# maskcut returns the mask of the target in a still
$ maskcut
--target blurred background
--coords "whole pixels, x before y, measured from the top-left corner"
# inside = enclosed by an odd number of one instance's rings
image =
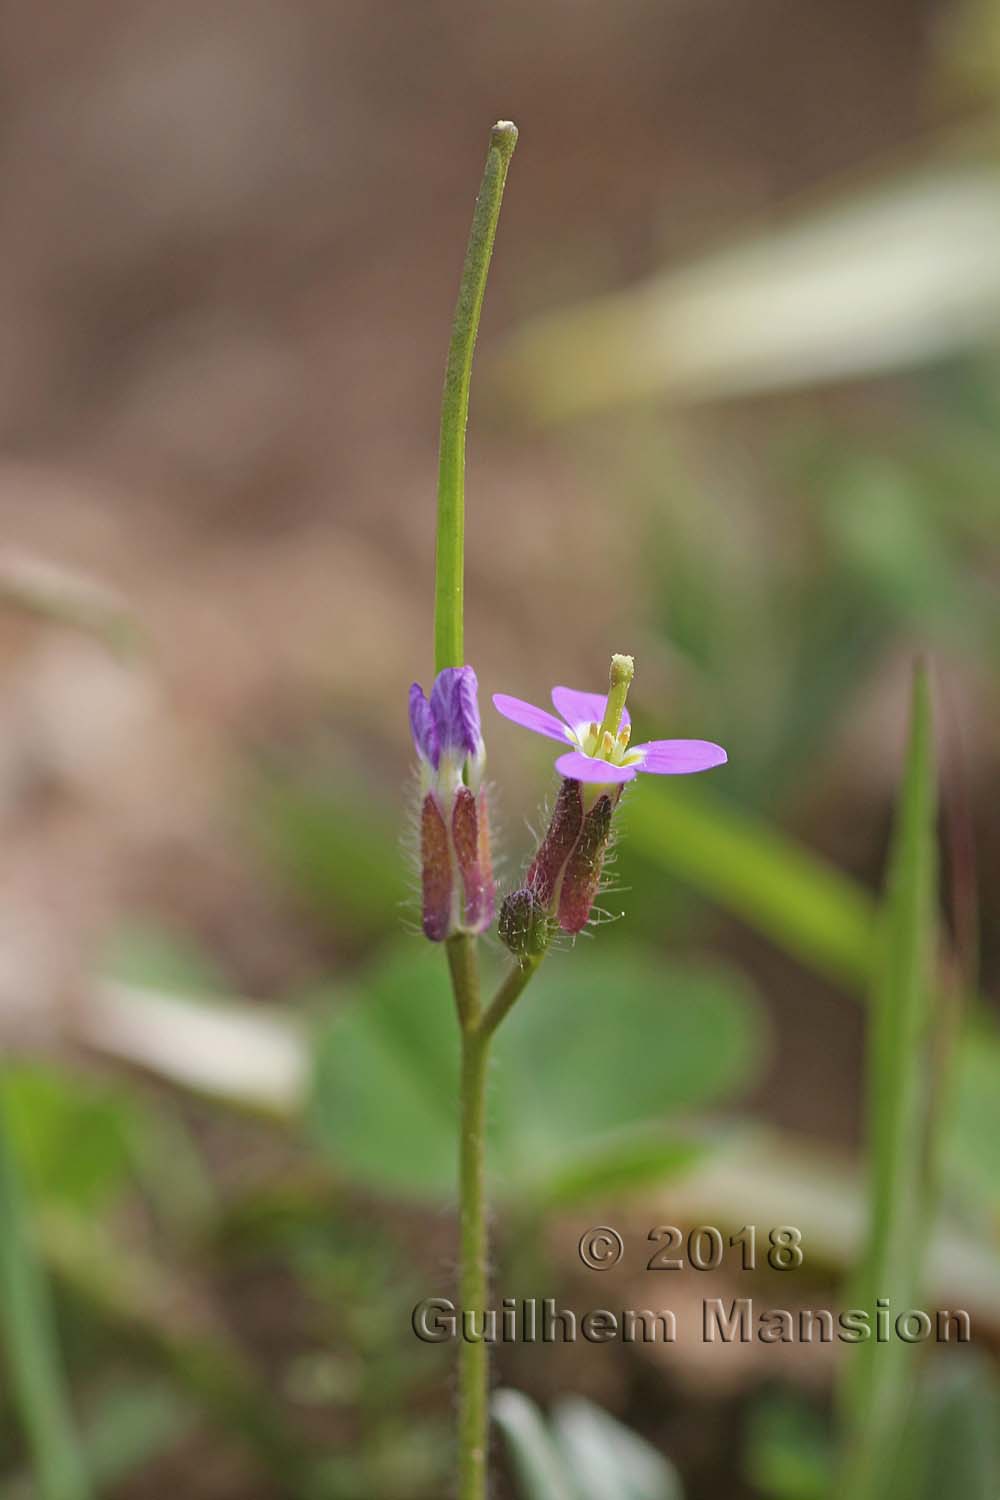
[[[409,1309],[451,1289],[453,1115],[437,1064],[451,1047],[440,954],[408,934],[414,876],[404,849],[411,756],[403,701],[411,680],[429,681],[438,404],[451,311],[490,123],[507,116],[519,126],[473,380],[468,479],[467,650],[479,673],[506,878],[516,878],[553,780],[548,752],[484,707],[494,690],[544,703],[552,683],[600,689],[611,650],[636,654],[632,712],[650,735],[697,735],[728,746],[726,772],[631,793],[608,912],[627,916],[551,959],[515,1019],[495,1077],[496,1277],[505,1294],[552,1295],[572,1306],[692,1306],[705,1294],[839,1308],[861,1239],[864,999],[915,654],[933,655],[946,828],[945,902],[974,997],[943,1142],[946,1223],[932,1230],[926,1305],[970,1308],[975,1348],[935,1354],[933,1398],[948,1464],[973,1454],[997,1493],[995,1346],[1000,1334],[1000,1042],[994,1029],[998,933],[974,887],[991,896],[1000,874],[997,559],[1000,506],[1000,14],[992,0],[792,0],[456,5],[88,0],[76,5],[0,7],[0,1033],[8,1123],[51,1279],[75,1407],[102,1496],[430,1500],[450,1484],[451,1351],[414,1340]],[[687,1337],[675,1346],[500,1350],[497,1377],[540,1405],[582,1396],[650,1444],[690,1498],[823,1494],[837,1346],[709,1348]],[[732,1271],[644,1278],[651,1226],[797,1224],[807,1257],[795,1281]],[[10,1382],[0,1386],[0,1496],[35,1494]],[[575,1243],[590,1222],[619,1225],[629,1254],[603,1279],[580,1266]]]

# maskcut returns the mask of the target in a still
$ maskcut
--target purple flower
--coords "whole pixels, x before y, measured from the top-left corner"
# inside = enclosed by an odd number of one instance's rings
[[[433,941],[442,941],[458,933],[482,933],[491,923],[496,905],[491,861],[486,793],[481,784],[485,755],[478,708],[476,674],[470,666],[446,669],[437,676],[428,700],[419,684],[412,684],[409,697],[410,726],[421,769],[420,820],[422,923],[425,935]]]
[[[631,656],[613,656],[607,695],[582,692],[558,686],[552,690],[552,702],[560,717],[508,695],[494,695],[494,707],[508,719],[568,747],[555,763],[562,780],[550,824],[527,871],[524,885],[505,899],[500,916],[500,936],[522,962],[543,951],[555,926],[575,936],[587,925],[597,895],[612,834],[612,819],[625,785],[639,773],[682,774],[709,769],[727,762],[726,752],[716,744],[700,740],[660,740],[630,746],[631,723],[624,701],[635,670]]]
[[[622,705],[616,718],[612,703],[611,722],[608,718],[608,695],[578,691],[556,685],[552,690],[552,702],[560,717],[506,694],[494,694],[493,704],[504,717],[536,733],[571,747],[556,760],[556,768],[563,777],[579,781],[607,784],[631,782],[639,772],[660,775],[699,772],[727,763],[727,754],[717,743],[695,739],[656,740],[633,745],[629,743],[631,726],[628,711]]]
[[[479,769],[485,756],[478,706],[478,685],[475,670],[470,666],[444,669],[437,675],[429,700],[418,683],[411,684],[409,704],[411,732],[419,756],[437,772],[443,758],[460,767],[468,760]]]

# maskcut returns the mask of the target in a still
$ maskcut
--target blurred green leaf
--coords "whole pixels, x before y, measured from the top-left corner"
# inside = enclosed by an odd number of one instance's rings
[[[189,935],[152,921],[131,921],[122,924],[114,934],[101,964],[103,972],[119,982],[168,991],[177,995],[227,994],[232,989],[225,975],[202,946]]]
[[[663,1125],[666,1116],[725,1100],[747,1083],[761,1052],[760,1016],[749,988],[734,972],[718,966],[682,967],[632,955],[612,958],[596,953],[577,965],[572,955],[551,957],[497,1035],[494,1049],[496,1084],[490,1101],[490,1161],[500,1192],[568,1198],[652,1178],[689,1163],[695,1148],[684,1135]],[[457,1117],[457,1031],[442,954],[415,943],[373,973],[361,999],[345,1004],[319,1038],[310,1118],[320,1139],[344,1169],[375,1185],[398,1193],[450,1195],[454,1184]]]
[[[344,775],[330,776],[322,787],[273,769],[254,778],[250,799],[252,821],[260,846],[296,897],[353,942],[392,926],[406,894],[405,867],[400,848],[399,820],[387,817],[370,790],[358,785],[344,785]]]
[[[777,945],[829,977],[859,988],[870,979],[875,928],[875,905],[867,893],[846,876],[781,833],[728,804],[706,789],[685,784],[681,789],[660,785],[630,829],[630,844],[670,874],[686,882],[772,939]]]
[[[46,1206],[57,1205],[84,1214],[105,1210],[129,1184],[139,1186],[164,1219],[177,1227],[202,1223],[212,1208],[212,1190],[196,1146],[179,1116],[140,1097],[122,1081],[93,1076],[58,1064],[22,1063],[8,1067],[5,1084],[10,1129],[30,1191]]]
[[[1000,1158],[996,1144],[1000,1137],[1000,1036],[995,1027],[984,1019],[969,1027],[959,1044],[955,1086],[951,1092],[943,1145],[943,1174],[949,1193],[959,1198],[967,1215],[978,1215],[995,1225],[1000,1209]]]
[[[834,1454],[830,1431],[812,1407],[795,1395],[774,1390],[769,1392],[752,1407],[747,1423],[745,1467],[747,1477],[753,1488],[771,1500],[826,1500],[830,1493]]]
[[[179,1442],[193,1428],[195,1417],[190,1405],[165,1383],[150,1379],[137,1381],[133,1378],[126,1383],[119,1383],[102,1393],[97,1409],[91,1413],[83,1438],[83,1443],[95,1481],[103,1487],[118,1483],[146,1466],[153,1459]]]
[[[64,1375],[48,1280],[38,1257],[32,1221],[24,1197],[18,1165],[7,1131],[4,1099],[0,1097],[0,1328],[6,1370],[20,1419],[29,1444],[40,1500],[89,1500],[92,1488],[77,1435]]]
[[[917,1476],[907,1500],[937,1500],[944,1495],[962,1496],[962,1500],[995,1500],[1000,1493],[1000,1389],[995,1366],[983,1354],[965,1350],[959,1357],[933,1360],[926,1370],[904,1445],[905,1451],[915,1453]]]
[[[879,965],[873,995],[867,1056],[870,1169],[868,1245],[860,1275],[856,1305],[870,1309],[881,1296],[899,1310],[917,1307],[930,1204],[928,1177],[931,1156],[933,1005],[937,943],[936,780],[927,671],[920,666],[915,675],[906,764],[890,856]],[[902,1455],[903,1429],[914,1381],[914,1348],[895,1338],[883,1344],[873,1340],[860,1346],[845,1371],[846,1431],[842,1488],[855,1500],[880,1500],[902,1493],[892,1477]]]
[[[136,1124],[131,1102],[121,1091],[102,1086],[99,1082],[49,1066],[23,1064],[8,1068],[4,1085],[10,1131],[26,1179],[35,1195],[83,1210],[101,1209],[128,1179],[131,1153],[129,1137]]]
[[[133,1377],[127,1384],[119,1383],[102,1392],[81,1434],[81,1443],[96,1483],[103,1488],[118,1484],[182,1440],[193,1427],[195,1419],[191,1408],[166,1384],[153,1380],[137,1380]],[[34,1500],[36,1489],[30,1477],[26,1475],[12,1479],[0,1489],[0,1500]]]

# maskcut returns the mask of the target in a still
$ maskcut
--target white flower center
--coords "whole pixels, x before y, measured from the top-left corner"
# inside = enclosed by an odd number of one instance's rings
[[[566,731],[568,737],[584,754],[593,759],[602,760],[616,766],[626,766],[638,763],[642,758],[640,752],[628,750],[630,726],[625,724],[615,737],[609,731],[601,735],[599,724],[595,722],[583,722]]]

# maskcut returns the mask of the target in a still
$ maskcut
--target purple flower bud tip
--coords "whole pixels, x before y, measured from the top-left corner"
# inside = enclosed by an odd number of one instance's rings
[[[483,750],[483,743],[478,705],[478,684],[474,669],[470,665],[457,668],[449,668],[438,674],[431,692],[430,708],[442,753],[450,753],[461,759],[481,757]]]
[[[413,683],[410,688],[409,701],[409,713],[411,733],[415,747],[420,758],[437,770],[440,757],[440,747],[438,735],[431,707],[419,684]]]

